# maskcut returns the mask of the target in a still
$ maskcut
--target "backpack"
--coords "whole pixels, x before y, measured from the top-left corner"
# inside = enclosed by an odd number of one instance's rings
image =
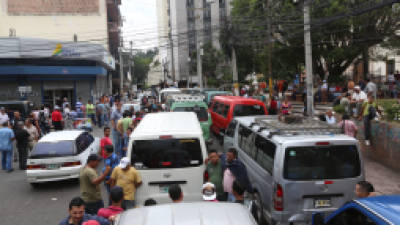
[[[370,107],[369,105],[368,112],[368,119],[370,120],[374,119],[377,115],[375,107],[372,105]]]

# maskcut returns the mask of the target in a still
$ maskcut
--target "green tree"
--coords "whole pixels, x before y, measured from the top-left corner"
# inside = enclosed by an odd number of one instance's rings
[[[139,84],[143,84],[147,78],[147,75],[150,69],[150,65],[152,62],[155,55],[157,55],[158,51],[157,49],[153,49],[145,52],[144,51],[140,51],[136,53],[133,57],[134,65],[133,69],[133,73],[135,81]]]

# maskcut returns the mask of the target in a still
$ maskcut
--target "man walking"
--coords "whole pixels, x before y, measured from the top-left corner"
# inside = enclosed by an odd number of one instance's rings
[[[221,162],[219,156],[215,150],[210,150],[209,153],[208,157],[208,161],[206,169],[208,176],[208,181],[215,185],[215,188],[217,196],[217,200],[220,201],[225,201],[226,199],[222,183],[223,177],[222,163]]]
[[[119,163],[119,159],[115,153],[114,154],[114,149],[112,145],[106,145],[105,147],[106,159],[105,157],[104,163],[103,172],[105,171],[107,167],[110,167],[111,169],[110,173],[107,175],[104,181],[105,186],[108,194],[110,194],[110,187],[111,179],[110,181],[112,171]]]
[[[9,125],[8,121],[3,123],[1,128],[0,129],[0,151],[2,154],[2,169],[8,171],[6,172],[11,172],[13,171],[12,164],[12,159],[13,147],[12,142],[15,138],[13,130],[12,130],[8,127]]]
[[[27,161],[28,149],[28,144],[30,135],[27,130],[24,129],[24,124],[21,120],[17,125],[17,129],[15,131],[15,136],[17,143],[16,145],[18,150],[19,165],[19,169],[22,170],[26,170]]]
[[[372,95],[371,95],[369,96],[368,97],[368,101],[363,104],[361,112],[359,118],[359,120],[363,119],[364,127],[365,141],[365,145],[369,146],[370,145],[371,135],[371,120],[375,118],[376,116],[377,106]]]
[[[51,116],[52,118],[52,122],[55,130],[58,131],[63,130],[62,119],[63,121],[62,113],[61,115],[60,109],[57,105],[56,107],[55,105],[54,110]]]
[[[123,203],[124,209],[129,209],[135,207],[135,193],[137,188],[142,184],[142,180],[140,175],[137,170],[130,165],[130,161],[128,157],[122,158],[118,167],[114,168],[111,177],[111,187],[114,187],[116,185],[122,187],[124,192],[124,201]]]
[[[118,122],[122,117],[122,112],[121,107],[122,109],[122,105],[120,102],[116,102],[116,109],[112,111],[111,118],[111,123],[113,140],[114,148],[116,152],[120,152],[122,139],[122,134],[118,131],[117,126]]]
[[[88,103],[86,105],[86,116],[91,119],[92,124],[95,125],[96,125],[96,121],[95,108],[94,104],[92,104],[91,100],[88,100]]]
[[[100,188],[100,184],[106,177],[110,172],[111,168],[107,167],[102,175],[98,176],[97,172],[96,170],[99,164],[101,158],[96,154],[91,154],[87,160],[87,164],[80,172],[80,189],[82,198],[86,204],[85,212],[88,214],[96,215],[99,209],[105,207],[101,196]]]
[[[377,96],[377,87],[375,83],[373,82],[368,78],[366,80],[367,84],[365,88],[365,90],[364,90],[367,95],[372,94],[372,95],[376,100]]]

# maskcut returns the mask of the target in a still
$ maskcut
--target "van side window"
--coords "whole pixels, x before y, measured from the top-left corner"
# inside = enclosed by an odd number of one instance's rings
[[[222,108],[222,110],[221,115],[225,117],[225,119],[228,115],[230,107],[230,105],[226,105],[224,104]]]
[[[219,104],[216,100],[213,105],[213,106],[212,110],[216,113],[218,113]]]
[[[328,225],[376,225],[376,223],[366,216],[359,211],[353,208],[351,208],[344,211],[330,220],[327,224]]]
[[[259,165],[270,173],[272,174],[274,165],[274,160],[275,156],[276,146],[275,144],[259,135],[257,135],[255,139],[255,146],[258,152],[256,160]]]
[[[82,153],[83,151],[87,149],[87,148],[90,144],[91,143],[87,135],[87,134],[84,133],[82,134],[76,139],[76,143],[78,154]]]
[[[248,155],[253,158],[257,157],[256,156],[256,150],[254,147],[254,134],[251,129],[248,128],[243,126],[244,125],[240,125],[239,132],[239,145],[242,150]]]
[[[234,136],[237,123],[235,120],[232,120],[230,124],[229,124],[227,129],[226,132],[226,136],[232,137]]]

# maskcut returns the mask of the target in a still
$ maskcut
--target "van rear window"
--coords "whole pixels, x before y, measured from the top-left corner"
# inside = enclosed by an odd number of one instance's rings
[[[196,167],[201,165],[203,161],[202,153],[200,143],[198,139],[161,139],[157,140],[138,140],[133,142],[131,160],[136,169],[147,169],[170,168],[175,168]]]
[[[261,115],[265,115],[264,107],[263,107],[260,105],[237,105],[234,107],[234,111],[233,113],[234,117],[240,116],[244,116]]]
[[[328,179],[337,179],[350,178],[359,176],[361,172],[360,161],[357,149],[355,145],[348,145],[346,146],[320,146],[298,147],[291,147],[286,149],[285,157],[284,174],[284,179],[299,180]]]

